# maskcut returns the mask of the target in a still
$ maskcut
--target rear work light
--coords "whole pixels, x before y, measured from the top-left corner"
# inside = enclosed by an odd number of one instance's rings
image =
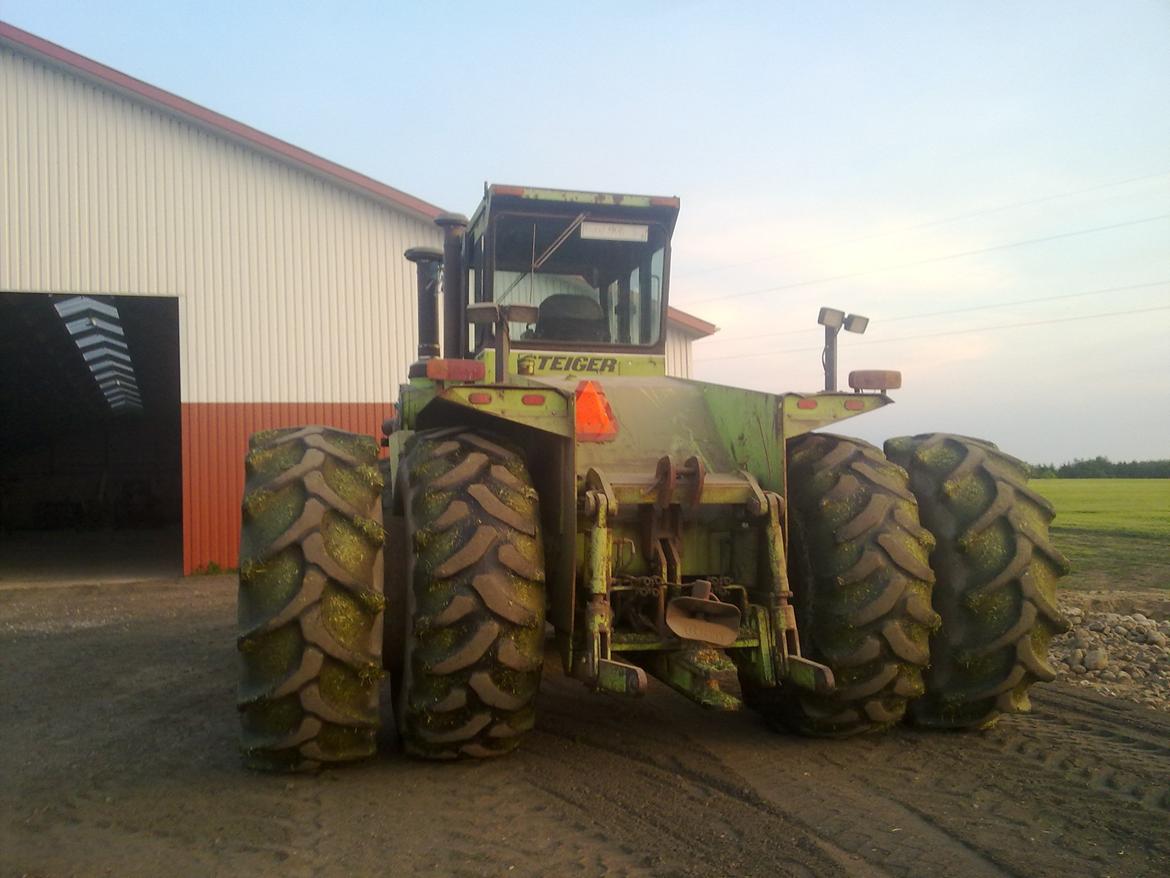
[[[578,385],[575,392],[575,429],[576,437],[579,441],[594,442],[610,441],[617,436],[618,426],[611,407],[598,382],[590,380],[582,380]]]
[[[891,389],[899,389],[901,385],[901,372],[893,370],[858,370],[849,373],[848,382],[852,389],[859,392],[867,390],[876,391],[883,391]]]

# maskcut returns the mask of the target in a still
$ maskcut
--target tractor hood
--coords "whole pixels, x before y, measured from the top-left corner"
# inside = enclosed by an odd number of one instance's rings
[[[575,472],[581,477],[591,468],[628,472],[653,472],[657,461],[665,454],[683,460],[695,456],[701,458],[709,471],[733,471],[738,469],[725,440],[721,435],[705,399],[703,384],[670,377],[613,377],[589,375],[588,379],[608,403],[617,425],[613,438],[597,441],[577,440]],[[574,396],[581,383],[580,375],[563,378],[536,378],[537,382]],[[775,437],[775,417],[769,417],[765,432]]]
[[[696,456],[709,473],[751,472],[765,490],[782,491],[784,482],[783,441],[801,433],[884,406],[890,398],[877,394],[819,393],[807,394],[773,394],[666,376],[612,376],[591,375],[533,376],[529,382],[557,390],[575,404],[586,379],[605,398],[617,426],[611,437],[596,440],[577,435],[574,470],[580,480],[593,468],[612,473],[653,473],[658,462],[667,455],[680,462]]]
[[[789,438],[882,407],[892,401],[883,393],[768,393],[660,375],[616,374],[590,365],[609,362],[603,356],[566,357],[572,369],[550,374],[512,375],[509,384],[449,384],[442,388],[428,409],[454,406],[475,411],[477,418],[496,418],[569,439],[569,460],[579,488],[591,469],[645,479],[654,474],[665,456],[683,466],[693,457],[707,473],[751,474],[765,491],[784,492],[784,443]],[[461,421],[467,417],[444,408],[445,416],[432,418],[425,411],[418,416],[420,429]],[[622,357],[618,363],[633,370],[636,358]],[[551,390],[551,394],[532,393],[539,388]]]

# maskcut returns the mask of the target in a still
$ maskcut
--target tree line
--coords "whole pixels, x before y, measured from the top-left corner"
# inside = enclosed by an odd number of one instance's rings
[[[1132,461],[1113,462],[1102,455],[1091,459],[1077,459],[1071,462],[1058,465],[1052,464],[1031,465],[1031,477],[1036,478],[1170,478],[1170,460]]]

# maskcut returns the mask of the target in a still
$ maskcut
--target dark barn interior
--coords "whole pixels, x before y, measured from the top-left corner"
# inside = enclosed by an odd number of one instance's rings
[[[0,293],[0,579],[129,579],[180,573],[182,500],[177,299],[169,297],[89,296]]]

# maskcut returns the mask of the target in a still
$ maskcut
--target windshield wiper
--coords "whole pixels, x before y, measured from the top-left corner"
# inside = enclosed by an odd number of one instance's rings
[[[565,242],[569,237],[580,225],[586,217],[586,213],[583,212],[576,217],[541,254],[539,258],[533,258],[530,270],[521,274],[513,281],[505,292],[494,301],[501,304],[517,285],[528,276],[538,271]],[[534,224],[534,239],[535,237],[535,222]]]

